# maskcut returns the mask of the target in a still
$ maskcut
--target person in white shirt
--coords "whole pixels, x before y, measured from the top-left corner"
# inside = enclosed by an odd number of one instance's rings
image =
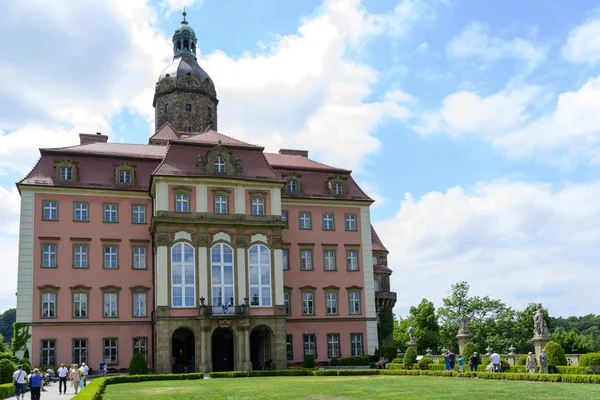
[[[60,367],[57,371],[59,379],[59,394],[65,393],[66,395],[67,379],[68,370],[64,365],[62,362]]]
[[[81,378],[83,382],[83,387],[86,387],[87,376],[89,371],[89,367],[85,364],[87,363],[82,363],[81,372],[82,377]]]
[[[495,373],[496,372],[500,372],[501,368],[500,367],[500,355],[496,352],[494,352],[491,356],[490,358],[494,368]]]
[[[13,375],[13,385],[15,386],[16,394],[16,400],[24,399],[26,390],[25,389],[25,380],[27,373],[23,370],[23,366],[19,365],[17,371]]]

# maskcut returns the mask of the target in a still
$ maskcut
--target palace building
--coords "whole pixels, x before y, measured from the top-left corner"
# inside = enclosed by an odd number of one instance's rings
[[[395,305],[396,294],[390,291],[387,252],[370,223],[370,210],[373,200],[361,190],[347,169],[329,166],[310,159],[307,151],[283,149],[275,154],[265,152],[263,146],[242,142],[217,131],[218,98],[215,83],[196,61],[197,36],[183,15],[184,19],[173,35],[173,60],[157,78],[154,100],[156,129],[147,144],[110,143],[103,134],[80,134],[80,144],[63,148],[44,148],[36,165],[17,185],[21,194],[17,318],[29,338],[27,345],[33,365],[51,365],[86,362],[95,369],[103,359],[113,368],[127,367],[134,352],[145,353],[150,367],[158,373],[285,368],[311,354],[319,361],[372,353],[383,339],[378,337],[377,312]]]

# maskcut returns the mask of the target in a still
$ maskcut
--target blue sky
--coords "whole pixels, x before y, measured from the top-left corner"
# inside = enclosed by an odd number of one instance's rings
[[[198,38],[201,64],[215,82],[219,99],[219,131],[267,147],[268,152],[283,147],[305,148],[321,162],[353,169],[355,178],[377,202],[372,208],[372,220],[390,252],[393,288],[399,296],[396,312],[403,315],[424,296],[439,305],[453,282],[468,280],[474,294],[489,295],[519,309],[530,302],[542,302],[553,315],[578,315],[597,311],[584,299],[598,277],[600,207],[600,12],[593,1],[513,1],[495,2],[448,0],[199,1],[185,0],[81,2],[10,2],[6,14],[0,17],[0,70],[7,79],[0,91],[0,251],[8,256],[0,267],[7,276],[15,276],[19,197],[13,185],[35,164],[37,148],[75,144],[79,132],[107,132],[113,142],[146,142],[153,125],[152,90],[157,77],[172,57],[170,38],[180,20],[183,5]],[[0,310],[13,306],[16,281],[0,293]]]

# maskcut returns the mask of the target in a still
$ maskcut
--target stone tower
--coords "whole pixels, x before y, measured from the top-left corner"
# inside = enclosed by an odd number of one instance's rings
[[[160,75],[156,85],[153,105],[155,109],[155,129],[157,130],[168,121],[178,131],[194,133],[200,133],[206,130],[217,130],[217,107],[218,101],[213,81],[197,62],[196,53],[197,39],[195,33],[186,20],[186,14],[184,10],[182,23],[176,30],[172,38],[174,57],[170,65],[166,67]]]

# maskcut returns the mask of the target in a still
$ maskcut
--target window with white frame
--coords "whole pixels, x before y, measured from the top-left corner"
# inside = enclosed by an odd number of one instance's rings
[[[308,212],[300,212],[299,217],[299,225],[300,229],[311,229],[311,214]]]
[[[304,355],[311,355],[315,358],[317,358],[316,347],[316,335],[312,334],[305,334],[304,337]]]
[[[219,156],[217,156],[214,160],[213,164],[215,173],[221,173],[225,172],[225,161],[223,157]]]
[[[133,219],[133,223],[137,223],[141,224],[146,223],[146,206],[142,205],[135,205],[132,207]]]
[[[129,170],[120,170],[119,173],[119,183],[122,184],[131,184],[132,182],[132,172]]]
[[[312,260],[313,250],[304,249],[300,251],[301,261],[301,270],[312,270],[313,268]]]
[[[334,230],[334,215],[331,213],[327,213],[323,214],[323,230]]]
[[[146,311],[147,307],[146,306],[147,302],[146,297],[146,293],[133,293],[133,316],[136,317],[146,317]]]
[[[356,226],[356,215],[352,214],[347,214],[345,217],[345,229],[349,231],[353,231],[357,229]]]
[[[263,198],[252,198],[251,202],[251,209],[252,215],[265,215],[265,199]]]
[[[333,184],[333,191],[334,195],[342,195],[343,193],[343,184],[338,182],[337,182]]]
[[[288,228],[288,211],[283,210],[281,213],[281,219],[285,224],[285,228]]]
[[[378,265],[378,261],[376,256],[372,256],[372,264],[375,265],[373,266]]]
[[[359,356],[363,355],[363,337],[362,333],[352,333],[351,336],[351,355],[354,356]]]
[[[324,270],[331,271],[336,270],[336,254],[335,250],[325,250],[324,253]]]
[[[113,292],[108,293],[103,293],[103,303],[104,307],[103,316],[109,318],[114,318],[118,317],[118,294]]]
[[[73,264],[74,268],[88,268],[88,253],[89,249],[88,245],[76,245],[73,247],[74,255],[74,260]]]
[[[313,315],[314,313],[314,292],[310,291],[306,291],[302,292],[302,305],[303,315]]]
[[[114,246],[104,246],[104,262],[103,267],[106,269],[116,269],[118,266],[118,247]]]
[[[290,295],[290,293],[286,291],[284,293],[284,303],[286,315],[291,315]]]
[[[58,218],[58,203],[55,201],[44,201],[43,206],[43,219],[46,220],[57,220]]]
[[[379,292],[380,290],[380,281],[379,279],[375,279],[374,282],[374,292]]]
[[[136,269],[145,269],[147,268],[146,247],[133,247],[132,252],[133,250],[133,268]]]
[[[189,194],[182,193],[178,193],[176,194],[175,195],[175,211],[178,212],[189,212]]]
[[[227,214],[228,212],[227,196],[223,195],[219,195],[215,196],[215,213],[220,214]]]
[[[57,245],[52,244],[42,245],[42,266],[48,268],[57,268]]]
[[[132,339],[133,343],[132,342],[133,350],[133,354],[139,353],[144,355],[146,358],[147,354],[147,337],[135,337]]]
[[[89,207],[87,203],[75,203],[74,206],[74,220],[77,221],[88,221],[89,219]]]
[[[297,183],[295,180],[291,180],[287,182],[287,192],[297,192]]]
[[[104,338],[103,341],[103,351],[104,361],[108,364],[117,364],[118,360],[118,338]]]
[[[50,292],[42,293],[41,316],[43,318],[56,318],[56,297],[57,297],[56,293]]]
[[[56,365],[56,339],[45,339],[41,341],[41,357],[40,364],[45,366],[50,365]]]
[[[73,293],[73,317],[78,318],[83,318],[88,316],[88,294],[81,292]]]
[[[335,358],[340,357],[340,335],[338,334],[328,334],[327,336],[328,350],[328,357],[331,358]]]
[[[286,355],[288,360],[292,360],[293,358],[293,336],[291,335],[286,335]]]
[[[355,291],[351,291],[353,292],[349,292],[349,314],[359,314],[361,313],[360,306],[360,293]]]
[[[235,306],[234,289],[233,256],[233,250],[228,244],[220,243],[212,247],[211,252],[211,267],[212,299],[213,313],[219,311],[219,308],[225,309],[229,306]]]
[[[271,291],[271,270],[270,251],[265,245],[254,245],[248,250],[249,275],[250,306],[272,306]]]
[[[71,167],[61,166],[60,168],[59,177],[60,175],[60,180],[69,181],[71,181],[73,178],[73,167]]]
[[[289,270],[289,249],[284,249],[282,250],[283,260],[283,270]]]
[[[115,223],[118,221],[118,206],[115,204],[105,204],[104,207],[104,222],[108,222]]]
[[[332,315],[334,314],[338,314],[338,303],[337,294],[338,293],[334,292],[329,291],[331,292],[326,292],[326,314]]]
[[[171,299],[172,307],[195,307],[196,303],[195,272],[195,252],[193,247],[189,243],[181,242],[172,246],[171,251]]]
[[[347,270],[352,271],[357,271],[358,269],[358,251],[354,250],[351,250],[347,251]]]
[[[72,363],[79,365],[84,363],[88,363],[87,355],[88,353],[88,339],[72,339]]]

